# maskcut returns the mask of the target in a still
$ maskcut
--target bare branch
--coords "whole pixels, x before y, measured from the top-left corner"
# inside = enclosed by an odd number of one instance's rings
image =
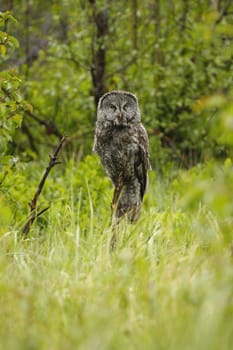
[[[36,191],[33,198],[29,204],[31,211],[30,217],[29,218],[23,228],[22,232],[26,235],[30,230],[31,226],[36,218],[41,215],[47,210],[50,208],[48,207],[42,210],[38,213],[37,210],[37,202],[40,195],[44,186],[46,180],[51,170],[55,165],[61,163],[57,161],[57,157],[61,149],[64,142],[65,142],[66,138],[64,135],[60,140],[60,141],[55,150],[53,155],[50,155],[50,160],[48,166],[45,171],[40,182]]]

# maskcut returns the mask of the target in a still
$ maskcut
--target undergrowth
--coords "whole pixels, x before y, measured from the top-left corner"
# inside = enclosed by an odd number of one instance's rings
[[[0,285],[0,344],[2,349],[52,349],[102,349],[230,349],[233,342],[233,282],[231,230],[233,205],[229,202],[228,193],[232,186],[232,165],[228,162],[221,166],[212,164],[177,173],[172,179],[151,173],[150,185],[145,201],[142,215],[137,224],[132,225],[122,222],[119,229],[115,251],[110,251],[109,246],[111,236],[109,203],[112,195],[112,186],[103,173],[95,157],[90,156],[77,165],[72,161],[68,162],[65,173],[60,169],[55,170],[46,184],[42,201],[52,200],[50,210],[35,222],[28,236],[23,238],[20,232],[26,213],[26,204],[30,199],[32,189],[25,190],[25,198],[13,198],[17,188],[17,178],[9,196],[18,205],[8,220],[10,230],[1,230],[0,257],[1,274]],[[218,183],[221,183],[221,205],[216,205],[219,192]],[[30,181],[35,184],[40,172],[38,168]]]

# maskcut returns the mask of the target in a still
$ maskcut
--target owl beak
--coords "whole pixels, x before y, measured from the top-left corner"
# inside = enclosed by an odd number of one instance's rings
[[[119,117],[121,120],[123,118],[123,114],[124,113],[120,112]]]

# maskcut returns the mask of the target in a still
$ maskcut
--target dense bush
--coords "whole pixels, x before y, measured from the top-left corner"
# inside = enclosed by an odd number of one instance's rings
[[[217,95],[223,98],[232,98],[232,45],[233,25],[232,4],[228,2],[210,4],[206,1],[199,2],[191,1],[147,1],[142,3],[131,1],[127,6],[122,2],[90,1],[85,2],[69,0],[41,6],[40,1],[31,3],[20,1],[11,6],[12,13],[17,15],[18,23],[7,23],[7,27],[19,39],[21,47],[16,55],[7,61],[3,67],[17,66],[25,80],[24,94],[33,107],[33,113],[27,113],[24,120],[23,134],[17,133],[16,152],[21,152],[23,147],[32,158],[58,137],[64,133],[70,136],[72,148],[76,151],[82,147],[84,154],[90,153],[95,119],[95,102],[100,94],[110,89],[127,89],[135,92],[138,96],[142,111],[142,115],[150,136],[152,161],[158,168],[169,160],[178,161],[181,166],[189,166],[203,160],[210,155],[225,156],[229,150],[224,143],[219,144],[210,134],[211,125],[216,122],[215,110],[204,110],[198,107]]]

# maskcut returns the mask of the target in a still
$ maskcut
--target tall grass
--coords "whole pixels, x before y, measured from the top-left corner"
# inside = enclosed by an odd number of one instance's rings
[[[231,349],[233,342],[233,272],[230,246],[225,241],[217,216],[204,206],[200,204],[197,212],[182,209],[164,180],[152,178],[141,219],[136,225],[121,224],[115,250],[111,253],[109,246],[111,235],[108,202],[111,191],[106,184],[106,193],[102,192],[100,198],[92,190],[91,176],[80,191],[75,187],[80,175],[73,169],[69,176],[71,183],[67,190],[67,197],[64,202],[53,205],[46,215],[46,222],[35,222],[28,238],[23,240],[18,231],[13,229],[0,237],[0,274],[0,345],[1,349],[37,350],[82,349],[154,349]],[[97,176],[98,180],[92,180],[98,185],[102,178]],[[68,183],[68,174],[64,181]]]

